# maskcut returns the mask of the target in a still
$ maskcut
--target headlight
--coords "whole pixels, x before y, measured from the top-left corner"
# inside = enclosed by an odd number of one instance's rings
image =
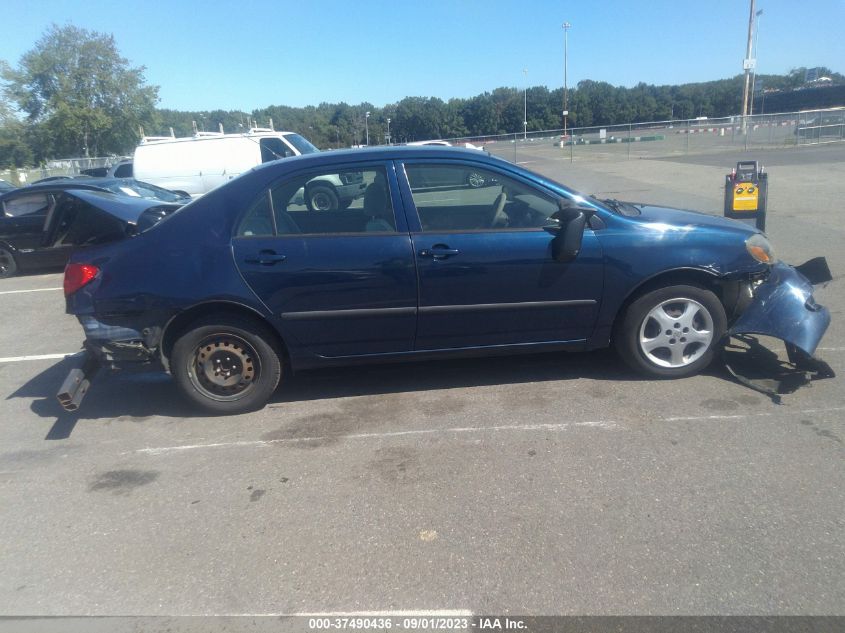
[[[776,260],[770,243],[762,234],[754,234],[746,240],[745,244],[748,252],[754,259],[762,263],[770,264],[774,264]]]

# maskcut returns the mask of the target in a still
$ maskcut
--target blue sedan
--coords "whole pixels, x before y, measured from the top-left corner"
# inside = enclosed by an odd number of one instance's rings
[[[746,224],[704,214],[590,198],[522,168],[477,151],[434,147],[394,147],[299,156],[264,164],[191,203],[130,240],[78,251],[65,269],[66,311],[77,316],[85,332],[86,362],[70,373],[58,396],[65,409],[77,409],[98,368],[143,363],[168,370],[187,399],[217,414],[242,412],[263,406],[286,375],[306,367],[532,351],[585,350],[613,346],[632,368],[654,378],[678,378],[696,374],[709,364],[727,332],[776,333],[802,354],[812,355],[829,322],[829,312],[812,300],[812,284],[796,270],[776,261],[766,236]],[[321,211],[305,205],[297,191],[319,176],[363,181],[365,194],[345,208]],[[479,174],[486,186],[468,184],[466,173]]]

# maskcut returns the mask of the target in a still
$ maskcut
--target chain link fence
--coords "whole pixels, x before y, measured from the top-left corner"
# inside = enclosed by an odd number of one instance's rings
[[[112,157],[87,157],[71,158],[48,161],[40,167],[34,168],[8,169],[0,171],[0,179],[5,180],[19,186],[27,185],[45,178],[84,175],[83,170],[99,168],[108,168],[120,161],[124,160],[128,157]]]
[[[786,148],[845,140],[845,107],[833,109],[742,117],[702,118],[617,125],[568,128],[566,136],[561,129],[521,132],[511,134],[452,138],[447,140],[457,146],[468,144],[486,149],[506,159],[510,158],[510,145],[514,154],[531,146],[556,147],[566,152],[573,158],[652,158],[695,153],[712,153],[728,151],[750,151],[769,148]]]
[[[511,134],[463,137],[446,139],[454,145],[468,144],[484,148],[500,157],[516,161],[518,152],[534,147],[556,148],[567,153],[571,159],[653,158],[696,153],[716,153],[728,150],[747,151],[770,148],[785,148],[845,141],[845,107],[829,109],[744,117],[706,118],[570,128],[564,136],[562,129],[521,132]],[[80,175],[84,169],[111,166],[126,157],[98,157],[94,158],[73,158],[51,161],[39,168],[0,171],[0,178],[18,185],[24,185],[48,177]]]

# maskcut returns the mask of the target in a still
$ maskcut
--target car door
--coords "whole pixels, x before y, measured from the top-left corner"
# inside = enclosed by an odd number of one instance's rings
[[[579,257],[565,264],[552,258],[552,235],[543,227],[558,208],[559,196],[519,176],[458,161],[406,161],[403,165],[407,179],[402,184],[407,205],[416,211],[411,230],[419,277],[419,311],[415,350],[451,349],[464,347],[584,341],[592,332],[598,312],[603,283],[602,248],[592,229],[586,228]],[[413,183],[430,183],[435,180],[427,171],[435,172],[437,180],[458,184],[414,188]],[[484,186],[473,186],[460,178],[470,172],[479,174]],[[454,178],[444,178],[445,171],[454,171]]]
[[[412,351],[416,321],[417,293],[413,252],[391,162],[335,166],[321,171],[306,171],[282,178],[259,195],[238,222],[233,239],[233,250],[236,263],[246,282],[271,311],[282,320],[285,331],[295,346],[321,356],[336,357]],[[346,209],[318,210],[305,204],[301,192],[309,180],[362,180],[367,184],[364,195],[352,201]]]
[[[50,265],[41,261],[42,256],[41,249],[45,236],[45,226],[48,221],[49,211],[53,208],[54,199],[51,193],[46,191],[27,192],[23,191],[4,198],[2,205],[2,216],[0,216],[0,241],[5,242],[15,250],[19,266],[24,267]]]

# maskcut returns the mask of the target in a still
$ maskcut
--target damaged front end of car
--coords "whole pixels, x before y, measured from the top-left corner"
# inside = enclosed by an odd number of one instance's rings
[[[812,380],[834,377],[834,373],[828,364],[814,355],[817,347],[829,325],[831,317],[826,307],[817,304],[813,296],[813,286],[831,281],[832,277],[825,258],[819,256],[795,268],[780,261],[773,263],[766,277],[743,286],[747,293],[742,299],[735,319],[726,334],[723,358],[728,371],[741,383],[768,396],[779,403],[781,394],[789,393]],[[786,361],[762,344],[759,337],[772,337],[785,343]]]

